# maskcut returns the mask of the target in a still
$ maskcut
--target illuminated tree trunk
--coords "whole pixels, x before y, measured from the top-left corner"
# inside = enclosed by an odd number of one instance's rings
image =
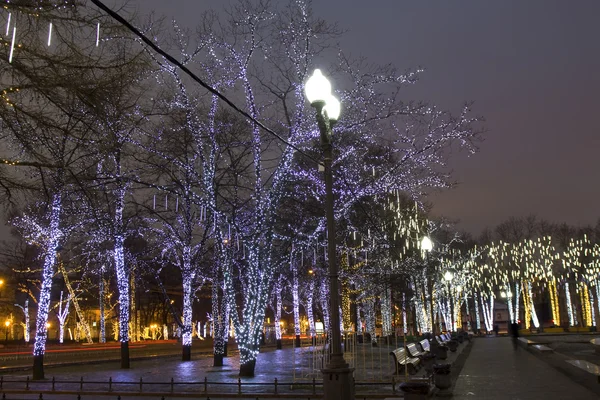
[[[372,297],[368,297],[363,303],[364,305],[366,330],[369,334],[371,338],[371,342],[374,346],[377,345],[376,331],[375,310],[375,299]]]
[[[26,299],[23,306],[19,304],[15,304],[15,306],[19,307],[22,311],[24,315],[25,323],[23,324],[24,334],[24,339],[27,344],[29,343],[30,339],[30,320],[28,304],[30,299]]]
[[[553,277],[548,283],[548,288],[550,296],[552,312],[552,316],[554,325],[559,326],[561,325],[560,312],[560,306],[556,281]]]
[[[131,294],[130,299],[131,299],[130,310],[130,326],[131,328],[130,341],[135,342],[139,342],[141,339],[141,335],[140,316],[136,306],[137,287],[136,282],[136,278],[135,267],[130,272],[130,290]]]
[[[383,291],[381,298],[381,303],[382,325],[382,335],[387,336],[391,335],[392,331],[392,325],[391,320],[392,322],[391,295],[390,291],[387,286]]]
[[[59,245],[59,241],[60,233],[59,226],[62,208],[62,197],[60,191],[53,195],[51,202],[51,208],[49,212],[49,236],[46,245],[42,269],[42,278],[38,302],[38,308],[36,320],[36,334],[33,351],[33,379],[44,379],[44,368],[43,364],[47,334],[47,327],[48,315],[50,304],[50,297],[56,257],[56,252]]]
[[[567,310],[569,321],[569,326],[576,326],[577,322],[575,314],[573,311],[573,309],[571,301],[571,295],[570,291],[569,284],[567,281],[565,284],[565,290],[566,300]]]
[[[193,282],[195,278],[195,274],[192,270],[191,259],[191,250],[188,246],[184,246],[182,257],[183,264],[182,273],[183,283],[182,281],[183,297],[183,315],[182,338],[182,361],[191,361],[192,331],[192,324],[193,288]]]
[[[63,276],[64,282],[74,306],[81,325],[85,334],[86,338],[88,344],[92,344],[93,340],[91,334],[91,330],[80,307],[76,296],[62,262],[59,262],[59,268],[60,272]]]
[[[117,204],[115,208],[114,221],[114,227],[115,231],[114,240],[114,260],[117,278],[117,286],[119,294],[119,337],[121,348],[121,368],[126,369],[130,368],[129,347],[129,331],[130,309],[130,297],[129,270],[125,264],[124,245],[124,232],[123,215],[125,199],[125,193],[124,184],[119,178],[116,199]]]
[[[300,308],[299,283],[297,269],[292,259],[291,265],[292,271],[292,291],[293,305],[294,325],[295,343],[295,347],[300,347],[300,337],[301,333],[300,320]]]
[[[220,279],[218,270],[218,266],[215,265],[212,286],[212,300],[213,334],[213,366],[223,366],[223,360],[225,355],[226,337],[224,333],[227,329],[227,323],[224,319],[223,311],[225,299],[223,294],[220,293]]]
[[[100,322],[100,326],[99,343],[106,343],[106,331],[105,310],[105,300],[104,302],[105,292],[104,273],[105,267],[103,264],[101,267],[99,281],[99,300]]]
[[[513,323],[518,323],[520,315],[520,307],[521,287],[519,281],[515,281],[515,288],[514,303],[515,301],[514,308],[515,311]]]
[[[282,349],[282,339],[281,320],[282,298],[282,290],[281,277],[277,282],[275,289],[275,293],[276,301],[274,316],[274,325],[275,333],[277,344],[276,343],[277,349]]]
[[[479,302],[478,297],[479,297],[477,293],[475,293],[474,296],[475,313],[476,321],[476,329],[479,331],[481,328],[481,324],[479,306]]]
[[[315,336],[316,334],[315,328],[315,324],[313,312],[313,301],[315,285],[314,279],[310,280],[305,307],[306,309],[309,326],[309,329],[311,338]]]
[[[70,300],[70,296],[68,296],[65,305],[63,309],[63,291],[61,291],[59,305],[59,310],[57,315],[59,322],[59,343],[62,344],[64,340],[64,327],[69,310]]]
[[[323,315],[324,329],[328,336],[330,335],[330,329],[331,331],[330,325],[329,302],[329,287],[327,283],[329,278],[324,278],[321,282],[320,298],[320,302]]]

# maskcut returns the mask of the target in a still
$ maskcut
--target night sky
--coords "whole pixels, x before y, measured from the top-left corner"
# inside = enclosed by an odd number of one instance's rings
[[[535,214],[544,219],[577,225],[594,224],[600,215],[596,206],[600,199],[597,153],[600,149],[600,135],[597,122],[600,88],[600,0],[561,1],[553,0],[452,1],[438,2],[387,0],[362,1],[354,0],[313,1],[316,14],[339,23],[340,27],[350,31],[341,38],[342,49],[356,56],[361,55],[376,63],[392,63],[402,70],[419,66],[426,67],[420,83],[407,93],[414,99],[429,100],[443,107],[456,111],[466,101],[474,101],[473,113],[485,117],[486,136],[479,153],[471,157],[464,154],[454,154],[450,166],[459,185],[453,190],[431,195],[435,214],[460,219],[459,227],[477,235],[486,226],[492,227],[509,217]],[[158,15],[176,18],[181,26],[194,28],[196,16],[206,8],[220,9],[230,1],[202,0],[136,0],[142,15],[154,9]]]

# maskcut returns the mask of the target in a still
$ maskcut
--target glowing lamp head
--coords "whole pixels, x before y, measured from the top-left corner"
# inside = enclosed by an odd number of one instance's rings
[[[6,320],[5,322],[5,326],[8,327],[9,327],[11,323],[10,320]]]
[[[51,326],[51,325],[48,321],[45,326],[47,327],[45,328],[50,328]]]
[[[453,273],[450,271],[446,271],[444,275],[444,279],[449,282],[450,281],[453,279]]]
[[[325,103],[331,94],[331,85],[327,78],[323,75],[320,69],[315,69],[314,73],[308,80],[305,85],[305,93],[307,98],[312,105],[316,103]]]
[[[502,291],[500,294],[500,295],[502,298],[506,298],[507,296],[506,297],[506,292]]]
[[[334,122],[338,120],[341,110],[341,104],[339,100],[333,95],[329,95],[325,102],[324,111],[326,111],[328,117],[331,122]]]
[[[424,251],[431,251],[433,248],[433,244],[429,237],[427,236],[426,236],[422,238],[421,245],[421,249]]]
[[[3,285],[4,283],[4,282],[1,278],[0,280],[0,285]]]

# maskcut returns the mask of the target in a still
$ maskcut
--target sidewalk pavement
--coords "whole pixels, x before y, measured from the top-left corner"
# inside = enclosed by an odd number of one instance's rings
[[[521,346],[514,349],[509,337],[488,337],[476,339],[473,346],[453,389],[454,399],[469,399],[502,400],[509,399],[513,400],[522,399],[530,400],[547,399],[587,400],[598,399],[598,395],[579,384],[537,357]]]

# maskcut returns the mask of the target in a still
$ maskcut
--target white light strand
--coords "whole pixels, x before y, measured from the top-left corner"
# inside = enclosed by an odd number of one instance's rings
[[[49,24],[48,36],[48,40],[47,44],[49,48],[51,46],[52,32],[53,25],[51,21]]]
[[[14,47],[16,34],[16,27],[17,26],[13,27],[13,31],[11,45],[9,57],[9,63],[12,63],[13,55],[14,51]]]

